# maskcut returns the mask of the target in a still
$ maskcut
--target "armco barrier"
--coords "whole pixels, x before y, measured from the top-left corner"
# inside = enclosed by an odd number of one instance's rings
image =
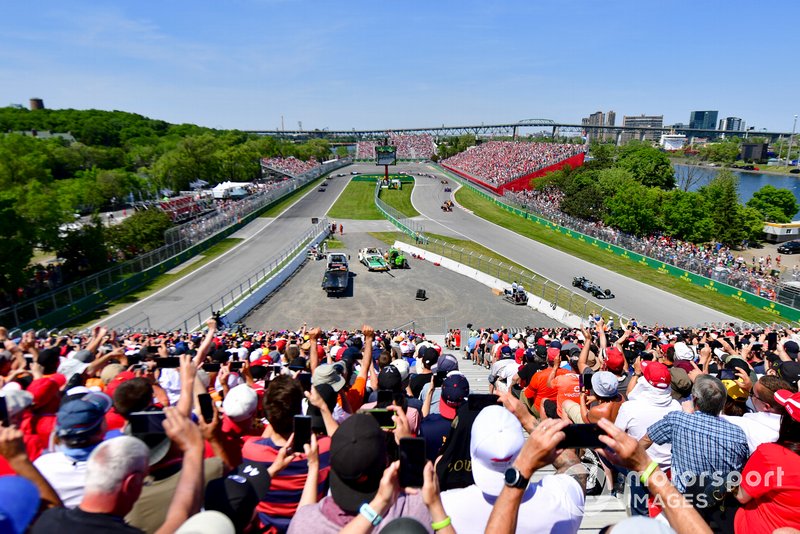
[[[699,286],[749,304],[759,309],[773,314],[778,317],[794,321],[800,320],[800,310],[787,306],[708,278],[622,248],[604,241],[561,226],[546,219],[509,205],[490,195],[460,177],[440,167],[441,170],[498,207],[553,231],[581,241],[621,257],[656,270],[661,274],[673,276],[687,283]]]

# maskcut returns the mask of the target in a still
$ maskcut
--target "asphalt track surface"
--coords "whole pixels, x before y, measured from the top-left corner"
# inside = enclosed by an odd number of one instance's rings
[[[585,276],[602,287],[610,289],[616,295],[614,299],[597,301],[588,294],[575,288],[575,292],[597,303],[597,310],[605,306],[617,313],[632,317],[646,324],[657,324],[691,326],[709,322],[738,321],[738,319],[601,267],[510,231],[477,216],[459,205],[452,212],[444,213],[440,207],[447,198],[455,201],[454,193],[446,193],[440,179],[448,179],[455,193],[459,184],[447,176],[437,173],[436,178],[419,177],[416,172],[435,173],[433,167],[418,165],[402,165],[415,173],[416,183],[412,195],[412,204],[421,215],[418,220],[427,232],[435,233],[456,234],[493,250],[505,257],[538,273],[552,281],[571,289],[573,276]]]
[[[245,279],[265,266],[285,248],[295,242],[311,228],[311,217],[323,218],[349,180],[349,174],[345,177],[329,178],[327,190],[319,193],[314,187],[291,207],[274,219],[257,219],[231,237],[244,237],[243,242],[199,269],[117,313],[102,319],[99,323],[114,328],[130,327],[136,325],[143,326],[145,318],[149,318],[150,329],[165,330],[182,326],[178,321],[210,301],[235,283]],[[189,323],[189,329],[197,325]],[[337,170],[334,175],[345,171]]]

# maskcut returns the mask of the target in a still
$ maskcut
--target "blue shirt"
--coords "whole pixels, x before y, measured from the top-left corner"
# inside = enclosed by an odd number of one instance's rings
[[[663,419],[648,427],[647,434],[656,444],[670,443],[672,447],[672,482],[680,492],[684,492],[693,478],[698,479],[701,474],[706,474],[706,484],[711,482],[710,475],[716,473],[724,478],[733,471],[741,471],[749,455],[747,438],[741,428],[719,417],[699,412],[691,414],[680,411],[669,412]]]

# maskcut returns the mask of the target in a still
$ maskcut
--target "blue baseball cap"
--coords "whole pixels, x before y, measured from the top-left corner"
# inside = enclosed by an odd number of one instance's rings
[[[0,532],[4,533],[23,534],[38,511],[40,503],[40,495],[38,489],[31,481],[19,476],[1,476],[0,481]]]
[[[97,429],[104,419],[106,414],[112,406],[113,402],[109,396],[100,392],[92,392],[75,399],[66,401],[57,412],[56,423],[58,437],[77,437],[91,432]]]

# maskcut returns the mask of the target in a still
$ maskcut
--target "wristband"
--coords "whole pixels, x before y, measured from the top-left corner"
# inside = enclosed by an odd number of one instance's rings
[[[640,482],[646,486],[649,478],[652,474],[659,466],[658,462],[652,461],[648,466],[645,471],[643,471],[640,477]]]
[[[365,502],[360,506],[359,513],[363,516],[370,522],[372,526],[376,526],[384,519],[379,513],[372,509],[370,505]]]
[[[431,528],[435,531],[437,531],[445,528],[451,525],[451,519],[449,515],[442,520],[434,523],[431,523]]]

